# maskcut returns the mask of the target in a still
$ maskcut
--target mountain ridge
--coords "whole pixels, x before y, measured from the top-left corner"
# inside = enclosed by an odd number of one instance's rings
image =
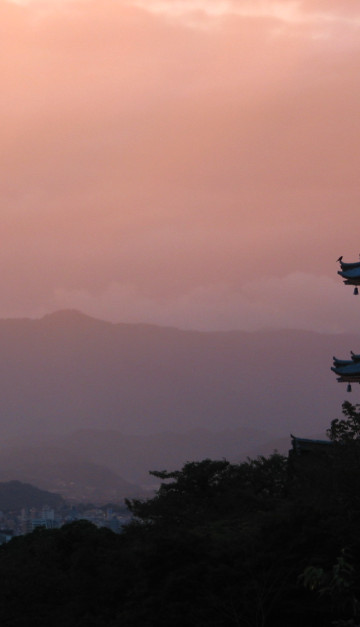
[[[152,325],[104,322],[77,312],[64,310],[34,321],[29,319],[0,319],[0,438],[23,433],[66,433],[81,428],[117,429],[125,433],[141,434],[167,430],[184,431],[194,427],[205,427],[215,430],[250,425],[257,429],[268,430],[278,437],[303,427],[305,431],[323,431],[329,425],[334,406],[339,408],[345,394],[330,371],[333,354],[344,356],[360,342],[360,337],[353,335],[331,335],[305,331],[217,332],[187,331]]]

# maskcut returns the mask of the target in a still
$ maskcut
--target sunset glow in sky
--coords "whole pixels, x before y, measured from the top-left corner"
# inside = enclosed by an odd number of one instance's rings
[[[360,302],[337,276],[337,257],[354,262],[360,253],[360,7],[357,0],[95,0],[0,0],[1,63],[1,276],[0,317],[39,316],[56,309],[75,308],[104,319],[121,322],[151,322],[195,329],[247,329],[290,327],[328,331],[359,330]]]

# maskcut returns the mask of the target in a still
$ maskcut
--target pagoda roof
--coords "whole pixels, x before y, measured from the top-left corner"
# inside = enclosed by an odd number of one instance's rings
[[[338,274],[343,278],[346,285],[351,285],[356,286],[360,285],[360,261],[349,263],[343,262],[341,256],[337,261],[340,263],[341,270],[338,271]],[[355,293],[358,294],[357,290]]]
[[[342,257],[341,257],[337,260],[340,262],[341,270],[343,271],[352,270],[350,269],[360,268],[360,261],[347,263],[342,261]]]
[[[352,268],[348,270],[340,271],[338,271],[338,274],[344,278],[348,280],[355,280],[353,279],[359,280],[360,278],[360,267],[355,267],[357,268]]]
[[[355,353],[351,352],[351,360],[341,360],[333,356],[333,365],[331,368],[332,371],[339,376],[338,382],[360,382],[360,355]]]
[[[298,455],[303,453],[316,452],[320,451],[326,447],[334,444],[331,440],[300,438],[291,434],[290,434],[292,441],[292,453]]]

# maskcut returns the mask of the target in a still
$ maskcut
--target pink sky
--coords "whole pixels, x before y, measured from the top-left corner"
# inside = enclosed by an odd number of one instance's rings
[[[1,277],[0,316],[36,316],[68,306],[111,321],[150,322],[202,329],[293,327],[327,331],[358,330],[360,302],[337,276],[336,259],[357,260],[360,250],[360,140],[360,7],[357,0],[258,1],[254,0],[51,0],[14,2],[0,0],[1,68]]]

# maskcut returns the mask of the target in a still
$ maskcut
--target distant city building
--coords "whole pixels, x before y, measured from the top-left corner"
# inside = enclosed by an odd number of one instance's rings
[[[12,538],[14,534],[12,530],[0,530],[0,545],[10,541]]]
[[[41,527],[48,529],[59,528],[65,524],[80,520],[86,520],[92,523],[98,527],[106,527],[116,533],[120,533],[124,525],[130,522],[132,515],[120,507],[120,512],[113,508],[102,509],[100,508],[92,508],[85,511],[81,506],[78,511],[76,506],[72,505],[67,508],[63,508],[61,513],[45,505],[41,509],[29,508],[31,509],[23,508],[19,514],[15,513],[9,513],[7,518],[3,516],[3,526],[5,523],[13,535],[21,535],[30,533],[35,529]],[[0,544],[3,543],[0,536]]]
[[[36,518],[29,521],[30,525],[29,524],[30,528],[29,531],[31,532],[32,531],[36,528],[41,527],[48,529],[58,528],[60,525],[60,521],[41,518]]]

